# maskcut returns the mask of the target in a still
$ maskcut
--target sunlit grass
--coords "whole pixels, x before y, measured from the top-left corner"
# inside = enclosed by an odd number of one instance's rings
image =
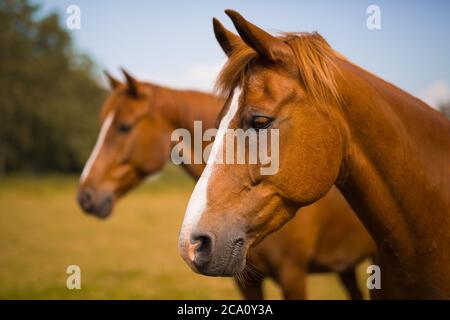
[[[19,176],[0,178],[0,298],[5,299],[182,299],[236,299],[240,297],[230,278],[212,278],[194,274],[180,258],[177,248],[178,233],[185,207],[194,183],[174,167],[168,167],[157,181],[147,182],[120,202],[111,218],[104,221],[83,214],[77,206],[75,199],[77,176]],[[315,275],[308,280],[311,298],[345,298],[345,294],[334,275]],[[82,275],[82,290],[67,290],[66,285],[66,267],[72,264],[80,265]],[[266,282],[267,298],[280,298],[279,289],[271,282]]]

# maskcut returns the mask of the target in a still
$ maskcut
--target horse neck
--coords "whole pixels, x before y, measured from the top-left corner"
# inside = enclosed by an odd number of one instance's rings
[[[153,91],[155,95],[153,100],[157,103],[161,113],[166,121],[169,125],[171,130],[180,129],[187,129],[190,133],[193,140],[194,138],[194,121],[201,121],[202,127],[202,131],[215,127],[215,121],[223,105],[223,101],[219,98],[213,95],[196,91],[182,90],[176,90],[155,86],[153,84]],[[195,164],[183,163],[183,169],[195,179],[199,178],[205,166],[204,164]],[[203,144],[203,150],[207,145]]]
[[[450,211],[450,189],[448,160],[450,156],[450,122],[438,113],[422,102],[390,84],[347,62],[342,62],[343,81],[340,86],[345,98],[341,110],[345,129],[348,133],[347,150],[348,157],[343,161],[346,174],[338,186],[377,242],[382,252],[393,258],[402,259],[405,264],[424,255],[430,257],[437,243],[449,243]],[[449,255],[445,254],[448,263]]]

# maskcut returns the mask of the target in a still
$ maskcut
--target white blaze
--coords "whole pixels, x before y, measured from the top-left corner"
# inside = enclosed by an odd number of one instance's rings
[[[222,158],[222,155],[218,152],[223,151],[223,144],[225,139],[225,135],[231,121],[234,117],[238,109],[240,90],[235,88],[232,100],[228,111],[221,121],[211,151],[207,164],[193,191],[188,204],[185,214],[179,240],[182,246],[185,240],[190,241],[187,238],[192,230],[193,230],[200,219],[206,207],[207,199],[207,191],[209,187],[209,179],[213,173],[216,167],[216,162]]]
[[[87,162],[86,163],[81,175],[80,182],[82,183],[86,178],[89,174],[93,164],[95,161],[104,142],[107,133],[110,126],[111,126],[114,116],[114,111],[110,112],[106,118],[103,123],[98,137],[94,148]]]

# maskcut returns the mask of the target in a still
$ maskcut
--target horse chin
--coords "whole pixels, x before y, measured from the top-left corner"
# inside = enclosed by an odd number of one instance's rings
[[[90,213],[91,214],[100,219],[105,219],[111,216],[113,210],[114,204],[113,198],[112,197],[108,197],[102,201],[99,205],[94,208],[93,209]]]
[[[231,277],[239,274],[244,271],[246,263],[245,257],[241,258],[236,258],[228,260],[225,265],[212,266],[206,269],[202,269],[196,268],[196,272],[206,276],[221,277]]]
[[[246,264],[246,256],[244,253],[242,257],[238,261],[234,261],[234,262],[230,260],[229,266],[226,268],[223,274],[223,276],[227,276],[228,277],[237,275],[243,272],[245,268]]]
[[[113,202],[112,200],[107,203],[102,205],[102,206],[98,212],[96,216],[102,219],[105,219],[109,217],[112,213],[113,206]]]

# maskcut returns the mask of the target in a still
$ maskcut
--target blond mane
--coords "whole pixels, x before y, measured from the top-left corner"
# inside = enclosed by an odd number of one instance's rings
[[[315,99],[320,100],[331,98],[338,99],[339,97],[336,82],[338,71],[336,63],[336,58],[342,58],[339,54],[335,52],[322,36],[317,33],[283,33],[279,39],[289,45],[293,52],[300,76],[300,80],[309,94]],[[244,76],[248,66],[258,55],[253,49],[247,46],[242,40],[232,44],[233,52],[219,74],[215,84],[216,91],[221,95],[228,96],[233,89],[240,84]]]

